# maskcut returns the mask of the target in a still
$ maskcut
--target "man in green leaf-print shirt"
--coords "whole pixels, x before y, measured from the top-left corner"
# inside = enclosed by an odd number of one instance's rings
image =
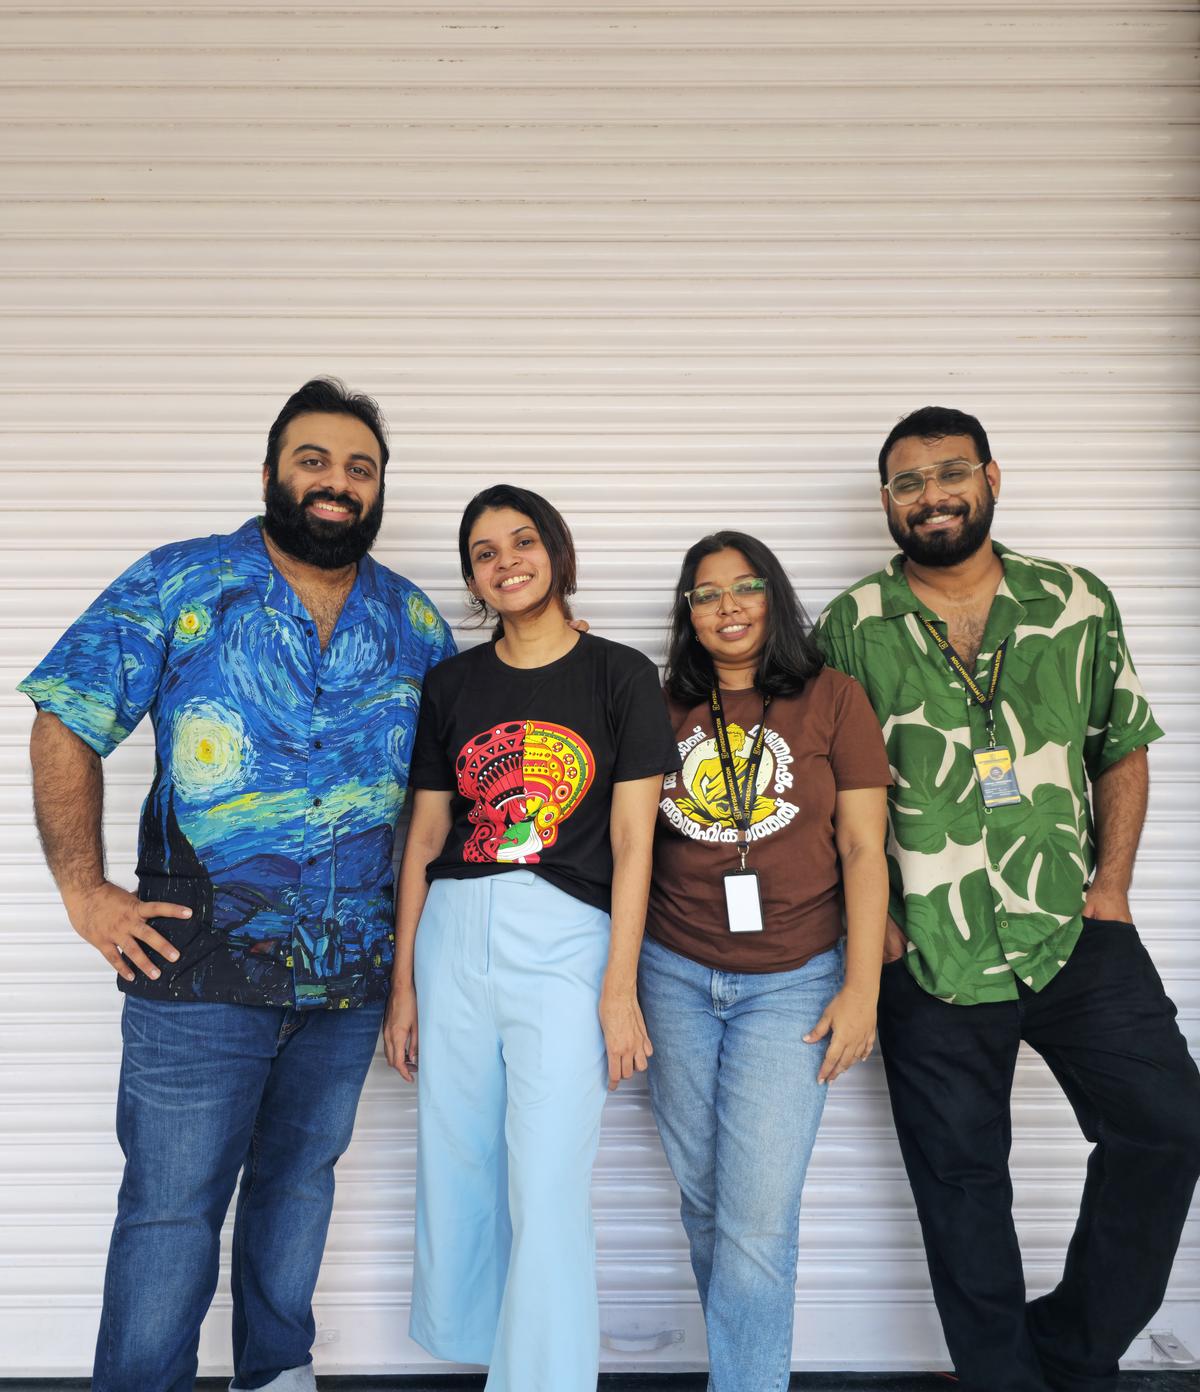
[[[963,1392],[1110,1392],[1120,1357],[1161,1302],[1200,1165],[1200,1080],[1157,974],[1132,924],[1128,892],[1148,795],[1147,744],[1161,736],[1133,666],[1114,599],[1099,578],[1077,567],[1016,554],[990,537],[1001,476],[981,423],[960,411],[928,406],[897,424],[879,454],[882,505],[900,556],[838,597],[820,619],[816,635],[830,663],[862,683],[881,721],[896,784],[889,793],[890,918],[879,1009],[879,1030],[898,1135],[919,1211],[938,1311]],[[1021,1041],[1041,1053],[1066,1093],[1093,1149],[1078,1223],[1059,1286],[1027,1305],[1008,1172],[1011,1082]]]

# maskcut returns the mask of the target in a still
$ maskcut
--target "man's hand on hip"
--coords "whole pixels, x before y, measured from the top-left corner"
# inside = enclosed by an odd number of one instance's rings
[[[1107,889],[1101,884],[1094,883],[1087,888],[1083,911],[1083,916],[1089,918],[1127,923],[1133,923],[1127,890]]]
[[[883,961],[885,965],[897,961],[906,954],[908,946],[908,940],[904,933],[889,914],[886,925],[883,952]]]
[[[178,961],[180,953],[147,921],[154,917],[185,919],[192,917],[191,908],[169,903],[141,901],[136,895],[106,880],[90,890],[72,893],[65,900],[68,916],[75,931],[102,955],[125,981],[135,981],[134,966],[152,979],[159,979],[161,972],[146,955],[143,947],[148,947],[170,962]]]

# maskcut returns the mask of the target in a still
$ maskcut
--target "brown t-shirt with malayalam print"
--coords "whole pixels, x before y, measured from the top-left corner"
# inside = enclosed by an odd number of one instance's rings
[[[728,929],[722,875],[738,866],[737,833],[718,756],[709,701],[687,708],[669,701],[669,711],[683,765],[682,774],[667,775],[659,810],[646,932],[663,945],[710,968],[733,972],[791,971],[834,945],[843,934],[841,882],[834,833],[835,797],[839,791],[890,785],[892,780],[880,726],[862,688],[854,679],[826,666],[797,696],[773,698],[767,712],[767,731],[751,814],[751,844],[746,866],[758,872],[765,928],[761,933],[733,933]],[[737,772],[743,778],[763,710],[763,697],[754,689],[720,693]]]

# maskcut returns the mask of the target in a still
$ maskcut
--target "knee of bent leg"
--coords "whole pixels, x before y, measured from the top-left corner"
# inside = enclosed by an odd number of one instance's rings
[[[1167,1121],[1164,1143],[1179,1153],[1182,1162],[1195,1179],[1200,1177],[1200,1083],[1197,1087]]]
[[[1173,1170],[1183,1170],[1195,1178],[1200,1177],[1200,1077],[1194,1085],[1164,1096],[1152,1106],[1135,1113],[1120,1127],[1126,1138],[1138,1150],[1169,1163]]]

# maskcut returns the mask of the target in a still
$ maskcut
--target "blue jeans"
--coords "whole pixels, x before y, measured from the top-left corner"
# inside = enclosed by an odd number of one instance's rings
[[[241,1170],[232,1257],[234,1387],[288,1392],[311,1386],[312,1298],[332,1207],[334,1165],[349,1143],[358,1099],[377,1042],[383,1006],[314,1011],[221,1004],[161,1002],[126,995],[122,1023],[124,1047],[117,1108],[117,1133],[126,1161],[109,1252],[92,1392],[192,1392],[200,1328],[217,1284],[220,1230]]]
[[[681,1191],[681,1211],[705,1319],[710,1370],[709,1392],[780,1392],[789,1382],[801,1190],[827,1093],[816,1079],[827,1045],[802,1042],[844,980],[844,953],[841,944],[790,972],[733,973],[711,970],[649,939],[643,945],[639,973],[639,997],[654,1050],[649,1069],[649,1094],[667,1158]]]

